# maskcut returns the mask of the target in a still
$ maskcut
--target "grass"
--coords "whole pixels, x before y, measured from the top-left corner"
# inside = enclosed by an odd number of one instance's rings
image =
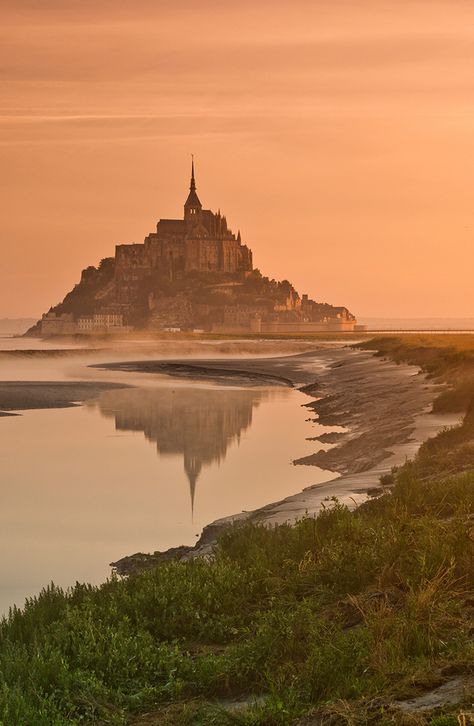
[[[336,501],[330,501],[318,517],[272,528],[247,524],[233,527],[223,534],[212,559],[167,563],[124,580],[115,578],[98,587],[80,584],[65,592],[51,584],[21,610],[14,608],[0,624],[0,725],[5,726],[63,726],[67,724],[198,725],[273,726],[298,723],[315,724],[426,724],[448,726],[457,722],[455,709],[410,717],[392,708],[391,703],[441,685],[447,673],[472,674],[474,670],[474,472],[471,455],[474,417],[469,387],[458,400],[465,413],[463,424],[424,444],[416,458],[390,475],[391,490],[352,513]],[[393,338],[382,354],[410,360],[424,356],[431,374],[442,379],[457,371],[453,391],[471,367],[471,352],[451,346],[405,346]]]
[[[0,722],[6,726],[21,724],[39,726],[89,723],[262,724],[289,724],[313,707],[326,711],[344,700],[357,713],[383,694],[385,698],[411,694],[447,663],[469,672],[474,652],[472,613],[474,558],[474,473],[422,485],[407,469],[399,478],[391,494],[353,513],[334,501],[316,519],[308,518],[294,525],[272,528],[250,525],[233,528],[223,536],[212,561],[172,562],[125,580],[114,579],[98,588],[79,584],[67,593],[51,585],[30,601],[22,611],[14,609],[0,627]],[[225,710],[220,701],[264,697],[259,703],[239,712]],[[383,709],[373,723],[385,723]]]
[[[430,439],[422,445],[416,458],[416,474],[422,480],[444,476],[474,469],[474,335],[444,335],[425,335],[385,336],[361,343],[357,347],[375,351],[378,356],[387,357],[399,363],[407,363],[421,367],[431,379],[443,385],[442,390],[434,402],[432,410],[436,413],[455,413],[464,414],[461,425],[442,431],[437,437]],[[389,483],[389,478],[385,477],[385,483]]]
[[[431,377],[442,383],[448,384],[448,389],[441,394],[435,402],[434,412],[466,412],[474,401],[474,335],[440,335],[418,335],[382,336],[360,343],[356,347],[376,351],[377,355],[387,357],[399,363],[407,363],[419,366]]]
[[[380,343],[393,347],[394,341],[399,348],[400,352],[404,349],[408,351],[417,349],[442,350],[453,350],[465,354],[474,354],[474,335],[467,333],[446,334],[440,333],[431,334],[421,333],[399,334],[395,335],[385,334],[375,338],[373,336],[369,342],[373,348],[376,343],[377,347]]]

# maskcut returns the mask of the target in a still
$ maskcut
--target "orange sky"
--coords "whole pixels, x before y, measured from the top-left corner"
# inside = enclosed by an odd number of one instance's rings
[[[0,107],[1,210],[0,316],[37,315],[59,301],[78,279],[82,268],[112,254],[117,242],[141,242],[160,217],[180,216],[188,185],[190,152],[195,153],[198,191],[204,206],[224,210],[231,228],[241,227],[243,240],[253,248],[255,264],[272,277],[288,279],[317,300],[346,305],[359,316],[474,316],[474,1],[468,0],[271,0],[0,0]]]

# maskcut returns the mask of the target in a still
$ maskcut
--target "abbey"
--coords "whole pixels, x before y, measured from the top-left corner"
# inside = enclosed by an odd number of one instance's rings
[[[115,277],[122,299],[130,297],[133,288],[144,278],[154,271],[158,271],[164,274],[172,281],[192,272],[200,272],[243,273],[252,271],[252,254],[249,248],[242,244],[240,232],[236,235],[228,228],[225,216],[203,208],[197,193],[193,160],[192,164],[189,194],[185,202],[183,219],[160,219],[154,232],[150,233],[145,239],[143,244],[124,244],[116,246],[115,267]]]
[[[173,331],[203,330],[218,333],[297,333],[333,330],[350,332],[355,329],[356,319],[346,308],[315,302],[306,295],[300,296],[288,280],[276,281],[262,275],[253,265],[251,249],[242,243],[240,232],[234,234],[227,224],[226,217],[203,207],[197,193],[193,160],[189,188],[182,219],[160,219],[154,230],[140,244],[117,244],[114,257],[103,258],[98,267],[90,266],[83,270],[78,284],[67,294],[62,302],[52,307],[31,330],[30,334],[55,335],[120,333],[138,329]]]

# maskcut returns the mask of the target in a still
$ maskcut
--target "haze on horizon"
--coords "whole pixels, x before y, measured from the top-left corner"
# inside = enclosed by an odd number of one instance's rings
[[[2,252],[0,271],[0,317],[37,315],[59,301],[79,278],[81,269],[113,254],[115,243],[141,242],[160,217],[180,216],[188,187],[190,152],[195,153],[198,191],[203,205],[223,211],[254,252],[254,264],[270,277],[285,278],[317,300],[346,306],[358,316],[473,316],[472,271],[474,267],[474,133],[474,3],[457,0],[319,0],[203,1],[100,0],[65,3],[61,0],[2,0],[0,38],[0,156],[2,161],[0,229]]]

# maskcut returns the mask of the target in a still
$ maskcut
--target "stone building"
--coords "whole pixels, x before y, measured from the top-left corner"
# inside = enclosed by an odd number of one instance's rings
[[[135,297],[144,280],[158,274],[172,281],[193,272],[204,273],[214,272],[221,273],[243,273],[252,271],[252,254],[249,248],[242,244],[240,231],[235,235],[228,226],[225,216],[203,208],[197,193],[194,171],[194,162],[192,162],[191,176],[189,193],[184,205],[183,219],[160,219],[157,224],[156,231],[149,234],[145,239],[143,244],[122,244],[116,246],[115,267],[115,278],[116,288],[119,292],[119,302],[126,302]]]
[[[48,313],[43,314],[41,321],[41,334],[45,336],[56,335],[64,335],[75,334],[77,329],[73,314],[65,313],[57,313],[53,311],[49,311]]]
[[[41,323],[41,334],[45,336],[58,335],[95,334],[122,333],[130,332],[132,328],[123,324],[123,315],[108,311],[80,316],[75,319],[73,313],[58,313],[51,311],[42,316]]]
[[[259,270],[253,269],[252,251],[242,243],[240,231],[235,235],[227,224],[226,217],[203,207],[197,193],[193,161],[190,184],[181,219],[160,219],[153,231],[139,244],[118,244],[114,256],[102,259],[97,267],[90,266],[83,271],[80,280],[58,305],[52,308],[34,328],[44,335],[67,334],[119,334],[133,329],[166,330],[206,330],[218,333],[297,333],[327,331],[349,332],[355,328],[356,319],[346,308],[313,301],[306,294],[301,298],[288,280],[279,281],[263,276]]]
[[[96,313],[89,315],[84,315],[79,317],[76,322],[77,328],[77,332],[82,333],[127,332],[131,329],[123,324],[123,316],[124,315],[105,311],[107,312]]]

